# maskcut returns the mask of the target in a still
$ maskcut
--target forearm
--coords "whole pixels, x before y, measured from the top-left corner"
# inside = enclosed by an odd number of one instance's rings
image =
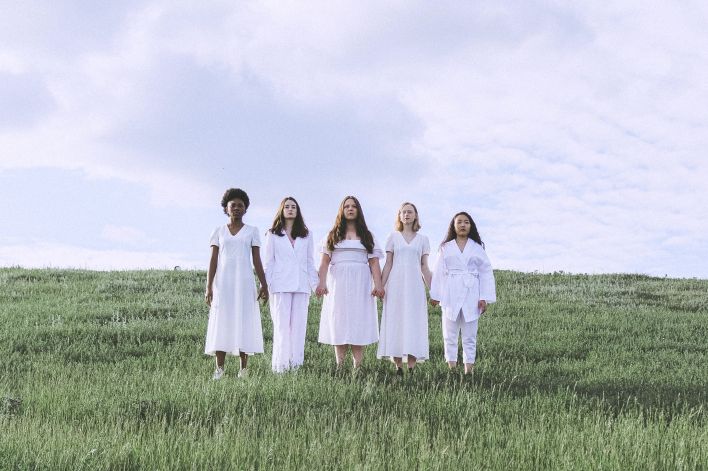
[[[381,270],[379,262],[377,258],[373,258],[369,260],[370,269],[375,289],[382,289],[382,281]]]

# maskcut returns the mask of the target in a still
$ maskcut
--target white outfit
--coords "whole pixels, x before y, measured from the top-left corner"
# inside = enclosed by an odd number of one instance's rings
[[[381,329],[377,357],[401,357],[412,354],[420,361],[427,359],[429,355],[427,301],[421,266],[421,258],[430,252],[428,237],[417,233],[410,243],[406,242],[401,232],[395,231],[389,235],[386,244],[386,253],[393,253],[393,264],[386,283],[381,322]]]
[[[494,276],[490,262],[482,246],[472,240],[468,239],[463,251],[460,251],[455,240],[448,241],[441,247],[433,274],[430,293],[430,298],[439,301],[442,311],[446,361],[457,361],[458,334],[462,330],[465,363],[473,363],[476,355],[476,343],[477,321],[480,315],[478,301],[485,300],[488,304],[496,301],[496,294]]]
[[[280,236],[267,231],[263,251],[263,263],[270,294],[269,304],[273,327],[273,344],[272,367],[273,371],[280,372],[303,364],[306,328],[310,293],[318,285],[318,274],[314,264],[314,251],[312,235],[296,238],[292,244],[287,235]]]
[[[231,235],[227,224],[214,229],[209,244],[219,248],[217,268],[213,284],[213,297],[210,310],[206,339],[205,354],[214,355],[216,351],[222,351],[232,355],[237,355],[241,352],[250,354],[263,352],[263,340],[256,286],[252,266],[252,247],[261,245],[257,227],[244,225],[236,235]]]
[[[325,241],[320,252],[331,256],[327,279],[328,294],[323,301],[320,321],[319,342],[332,345],[343,345],[348,344],[360,346],[375,343],[378,339],[378,318],[376,302],[371,293],[373,288],[369,259],[374,258],[383,258],[384,254],[374,239],[373,253],[369,255],[359,240],[342,240],[335,247],[333,252],[329,251]]]

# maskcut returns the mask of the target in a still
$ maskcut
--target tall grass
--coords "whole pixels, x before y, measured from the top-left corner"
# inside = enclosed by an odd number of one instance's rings
[[[431,360],[420,365],[415,375],[397,381],[390,364],[376,360],[374,346],[367,349],[363,373],[334,372],[332,347],[316,344],[320,302],[311,300],[305,366],[294,374],[270,374],[271,323],[265,306],[262,311],[267,353],[250,359],[251,378],[236,379],[236,360],[227,358],[227,377],[218,383],[210,380],[214,360],[202,354],[208,311],[202,300],[205,273],[184,271],[96,272],[72,270],[28,270],[0,269],[0,469],[249,469],[254,468],[431,469],[705,469],[708,462],[707,386],[708,370],[708,280],[677,280],[630,275],[526,274],[496,271],[499,299],[480,323],[477,369],[473,380],[449,373],[443,363],[439,308],[430,310]]]

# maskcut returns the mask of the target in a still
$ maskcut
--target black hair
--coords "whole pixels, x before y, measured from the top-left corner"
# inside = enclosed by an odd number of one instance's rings
[[[221,201],[221,205],[223,209],[225,214],[228,214],[226,209],[228,202],[234,199],[239,199],[243,201],[247,210],[251,202],[246,192],[239,188],[230,188],[225,191]]]

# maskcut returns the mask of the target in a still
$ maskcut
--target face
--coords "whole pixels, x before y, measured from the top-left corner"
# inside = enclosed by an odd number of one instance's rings
[[[344,201],[343,210],[343,215],[346,220],[356,220],[358,214],[358,210],[356,202],[352,199],[348,199]]]
[[[246,207],[244,202],[240,198],[236,198],[231,200],[227,203],[226,210],[227,214],[232,218],[240,219],[246,212]]]
[[[286,200],[283,206],[283,215],[284,219],[295,219],[297,215],[297,204],[292,200]]]
[[[470,220],[464,215],[458,215],[454,220],[454,226],[457,236],[462,237],[468,237],[470,232],[471,224]]]
[[[399,213],[399,218],[402,224],[405,225],[413,224],[417,216],[416,212],[412,205],[404,205],[401,209]]]

